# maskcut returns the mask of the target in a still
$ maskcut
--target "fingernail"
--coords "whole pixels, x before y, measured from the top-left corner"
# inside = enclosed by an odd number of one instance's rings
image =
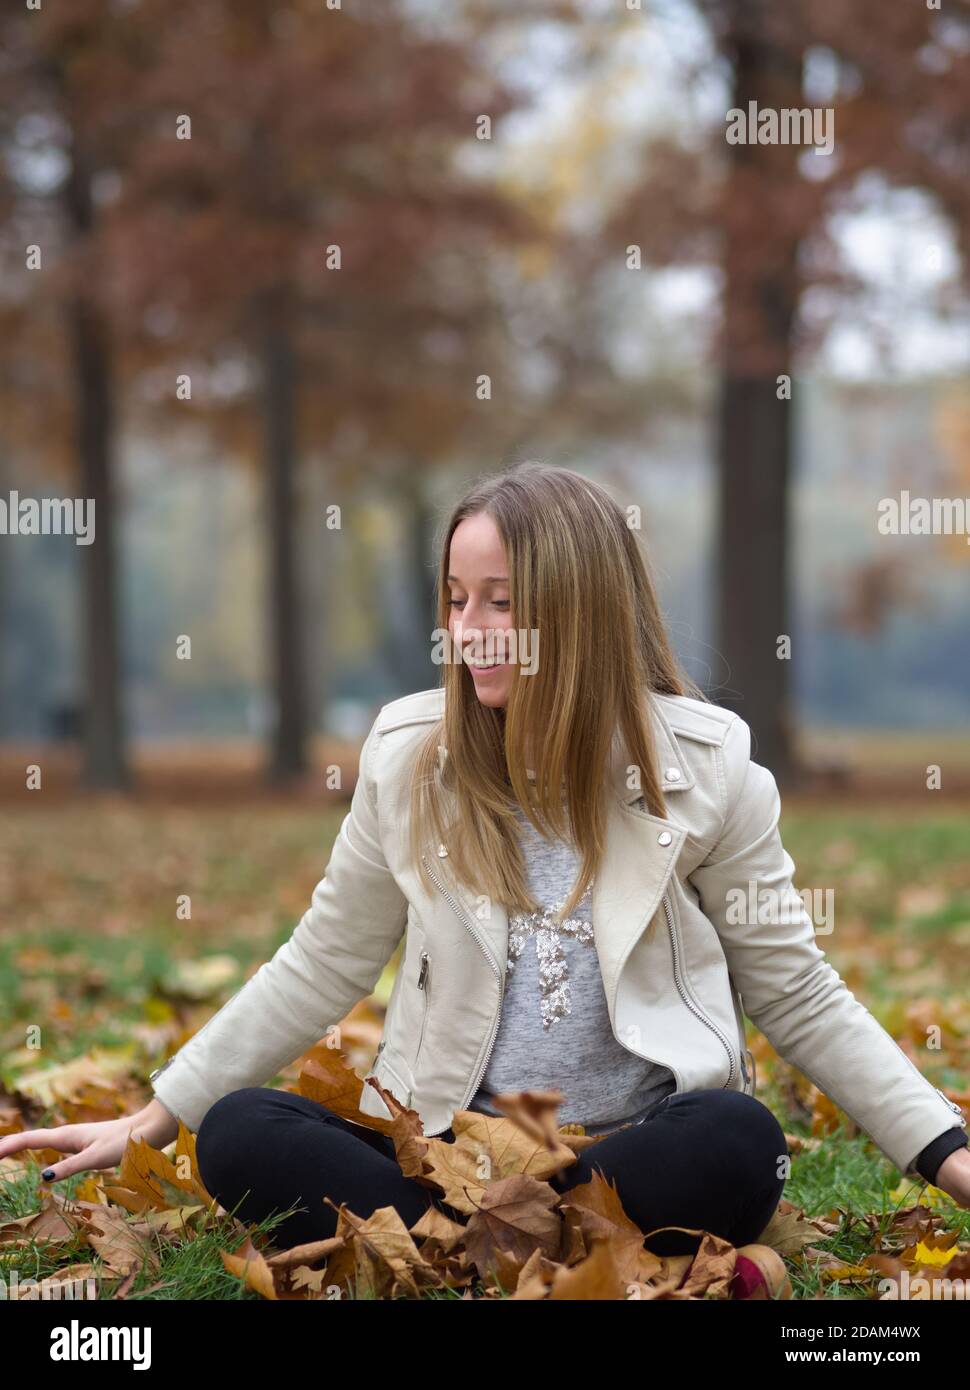
[[[54,1172],[52,1168],[48,1168],[42,1172],[42,1178],[48,1181],[54,1178]]]

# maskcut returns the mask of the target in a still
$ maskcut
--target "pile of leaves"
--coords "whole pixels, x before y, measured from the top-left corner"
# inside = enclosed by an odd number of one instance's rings
[[[426,1187],[453,1215],[433,1203],[409,1230],[392,1206],[365,1217],[322,1197],[338,1214],[333,1238],[280,1251],[227,1214],[206,1190],[197,1169],[194,1136],[181,1124],[172,1155],[130,1138],[116,1180],[101,1171],[88,1174],[71,1197],[44,1190],[39,1211],[0,1223],[0,1253],[39,1242],[88,1247],[100,1264],[74,1261],[56,1270],[31,1296],[43,1296],[43,1285],[113,1274],[119,1280],[110,1297],[124,1298],[143,1269],[157,1270],[161,1244],[191,1240],[219,1225],[231,1233],[230,1249],[219,1251],[226,1270],[258,1294],[271,1300],[426,1297],[541,1299],[728,1299],[738,1294],[738,1252],[730,1243],[706,1231],[691,1230],[699,1239],[695,1254],[659,1255],[650,1250],[650,1239],[671,1226],[645,1233],[625,1214],[615,1186],[595,1170],[591,1180],[561,1193],[550,1181],[601,1139],[556,1121],[562,1093],[528,1091],[500,1097],[501,1117],[459,1110],[452,1120],[453,1140],[424,1136],[421,1119],[371,1077],[363,1083],[340,1051],[321,1042],[305,1056],[295,1090],[344,1117],[390,1137],[403,1174]],[[812,1219],[783,1199],[757,1243],[784,1258],[813,1260],[824,1284],[836,1279],[873,1298],[880,1279],[968,1276],[970,1256],[942,1226],[944,1216],[931,1206],[917,1205],[896,1212],[892,1221],[840,1211]],[[871,1253],[851,1267],[816,1245],[860,1222],[871,1227]],[[62,1156],[51,1149],[0,1160],[0,1178]],[[389,1121],[362,1115],[358,1105],[363,1084],[373,1085],[393,1115]],[[93,1082],[76,1103],[92,1119],[100,1106]],[[20,1127],[13,1108],[0,1115],[0,1133]],[[786,1135],[793,1152],[814,1141]],[[752,1297],[771,1297],[761,1285]]]

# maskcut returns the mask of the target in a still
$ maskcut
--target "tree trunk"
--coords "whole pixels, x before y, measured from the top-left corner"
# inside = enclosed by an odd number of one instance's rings
[[[436,619],[435,597],[437,555],[434,549],[436,515],[428,503],[420,474],[417,467],[401,473],[394,495],[400,504],[401,546],[399,592],[388,592],[382,606],[385,616],[382,638],[394,679],[407,692],[436,687],[440,681],[440,672],[431,659],[432,633]]]
[[[720,402],[720,472],[719,646],[728,666],[728,690],[718,697],[720,703],[737,711],[752,727],[752,757],[772,770],[780,784],[792,781],[795,772],[790,737],[790,661],[777,656],[779,635],[791,634],[787,562],[788,510],[787,506],[792,402],[775,400],[773,382],[725,369]]]
[[[269,652],[275,713],[267,774],[273,783],[299,776],[307,771],[305,666],[295,525],[297,370],[286,291],[281,286],[261,297],[257,310],[263,366],[263,409],[268,538],[269,542]]]
[[[715,698],[743,716],[753,729],[752,756],[773,771],[780,785],[792,782],[796,771],[791,736],[789,661],[779,654],[778,638],[791,633],[788,563],[788,506],[793,400],[779,397],[778,376],[791,377],[791,336],[797,301],[797,235],[786,233],[784,220],[772,213],[791,192],[798,175],[791,149],[777,145],[727,144],[730,165],[724,215],[724,351],[719,410],[718,641],[727,666],[726,691]],[[733,106],[747,113],[749,100],[762,107],[799,106],[800,68],[796,61],[764,41],[759,2],[733,0],[728,50],[734,61]]]
[[[114,416],[109,337],[105,321],[85,287],[79,287],[68,303],[67,314],[76,398],[76,435],[81,497],[94,499],[95,542],[79,547],[83,579],[83,649],[85,697],[82,724],[83,757],[82,778],[86,786],[122,790],[132,783],[126,759],[120,679],[118,595],[116,577],[116,522],[112,454]],[[63,196],[67,220],[76,241],[81,242],[91,236],[94,218],[86,160],[75,130],[73,157]]]

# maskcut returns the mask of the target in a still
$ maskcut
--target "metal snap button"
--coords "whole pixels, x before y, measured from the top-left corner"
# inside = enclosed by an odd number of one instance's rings
[[[680,780],[681,772],[679,768],[675,767],[666,768],[665,775],[667,781],[676,781]]]
[[[668,831],[662,831],[658,837],[658,843],[662,846],[668,846],[672,841],[672,834]]]

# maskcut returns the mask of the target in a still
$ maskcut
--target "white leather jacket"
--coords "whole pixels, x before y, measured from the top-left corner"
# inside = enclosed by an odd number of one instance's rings
[[[669,815],[663,819],[636,808],[640,793],[627,788],[626,759],[615,753],[606,853],[592,889],[594,935],[614,1034],[632,1052],[671,1068],[679,1091],[716,1087],[753,1091],[754,1081],[743,1041],[741,1007],[774,1048],[847,1113],[904,1174],[931,1140],[966,1119],[962,1111],[930,1083],[849,989],[817,945],[815,926],[792,886],[793,863],[778,833],[780,797],[772,773],[750,759],[750,728],[738,715],[691,697],[647,696]],[[194,1131],[215,1099],[237,1088],[265,1083],[319,1040],[372,990],[403,935],[405,943],[371,1076],[420,1114],[426,1135],[442,1133],[477,1090],[496,1036],[504,987],[508,923],[505,909],[493,902],[488,910],[451,878],[446,846],[428,844],[424,854],[436,886],[428,893],[407,856],[408,778],[417,743],[442,716],[444,691],[432,688],[384,705],[363,744],[358,781],[326,871],[293,935],[171,1059],[151,1075],[156,1096]],[[751,915],[732,908],[732,890],[748,893],[772,889],[799,910]],[[372,1087],[364,1085],[361,1112],[388,1119],[388,1110]],[[659,906],[663,917],[648,941],[644,931]]]

